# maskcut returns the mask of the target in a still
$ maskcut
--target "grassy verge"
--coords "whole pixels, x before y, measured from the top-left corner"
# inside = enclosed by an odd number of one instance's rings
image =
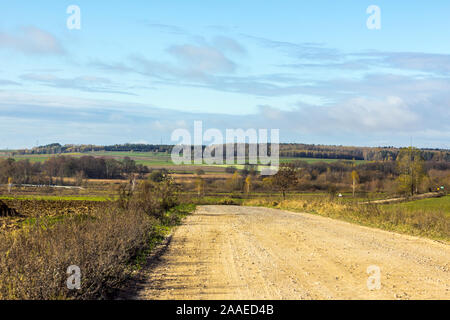
[[[203,197],[191,197],[189,198],[189,202],[197,205],[241,205],[244,203],[244,199],[238,198],[233,198],[230,196],[205,196]]]
[[[450,195],[438,198],[432,198],[419,200],[387,205],[383,206],[385,208],[389,210],[404,210],[410,212],[433,211],[443,211],[450,219]]]
[[[438,240],[450,241],[450,216],[448,211],[445,207],[435,206],[432,208],[421,205],[415,205],[415,210],[408,210],[407,205],[384,206],[382,205],[365,205],[347,202],[331,199],[322,199],[308,200],[300,199],[296,200],[256,199],[244,201],[243,205],[254,206],[261,206],[282,209],[297,212],[307,212],[372,227],[418,236],[422,236]],[[434,199],[427,199],[427,203]]]
[[[178,226],[182,223],[183,219],[196,210],[196,204],[181,204],[171,209],[166,213],[164,218],[160,223],[153,226],[152,230],[149,235],[146,246],[141,249],[134,259],[131,264],[132,269],[135,271],[142,269],[146,262],[148,257],[150,256],[157,245],[159,244],[170,234],[174,227]]]

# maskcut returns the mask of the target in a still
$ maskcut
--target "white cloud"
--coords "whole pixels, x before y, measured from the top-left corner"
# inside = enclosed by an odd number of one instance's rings
[[[0,86],[20,86],[21,84],[17,82],[8,80],[0,79]]]
[[[0,48],[12,49],[27,54],[51,54],[60,55],[66,52],[58,40],[51,34],[43,30],[36,27],[28,26],[30,27],[21,27],[18,32],[12,33],[0,32]]]
[[[36,82],[45,85],[56,88],[73,89],[88,92],[97,92],[121,94],[132,95],[132,93],[124,91],[125,87],[118,85],[114,83],[109,79],[103,77],[91,76],[81,76],[70,78],[63,78],[53,75],[55,74],[39,73],[32,73],[28,74],[25,74],[20,77],[24,80]]]

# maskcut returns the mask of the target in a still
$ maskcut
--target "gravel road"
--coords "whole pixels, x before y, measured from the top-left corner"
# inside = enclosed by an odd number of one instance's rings
[[[364,227],[314,215],[263,208],[228,206],[200,206],[195,213],[187,218],[183,224],[175,230],[172,236],[142,275],[143,280],[134,289],[136,299],[450,299],[450,244]],[[380,271],[380,286],[377,290],[376,270]]]

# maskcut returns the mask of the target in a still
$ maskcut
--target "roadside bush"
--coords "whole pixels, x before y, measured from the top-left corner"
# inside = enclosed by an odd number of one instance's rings
[[[149,181],[144,181],[140,183],[135,191],[127,194],[125,193],[126,198],[121,200],[122,203],[126,203],[126,210],[133,212],[141,212],[156,218],[161,218],[168,209],[175,207],[178,203],[178,186],[174,183],[172,179],[167,178],[161,182],[157,183]]]
[[[157,183],[164,181],[168,177],[168,173],[166,169],[162,169],[160,170],[156,170],[151,172],[148,178],[151,181]]]
[[[200,176],[205,174],[205,171],[204,170],[199,168],[200,169],[196,169],[195,172],[196,175]]]
[[[129,264],[139,251],[146,247],[150,235],[156,222],[141,212],[124,211],[108,206],[102,214],[91,216],[67,215],[60,223],[52,224],[38,220],[34,225],[18,230],[13,233],[0,233],[0,299],[85,299],[104,298],[128,276],[130,271]],[[81,268],[81,290],[68,290],[66,283],[69,276],[66,272],[70,265],[75,265]]]
[[[156,242],[160,241],[168,227],[178,223],[183,213],[177,212],[178,196],[177,187],[170,178],[158,183],[145,181],[136,186],[124,185],[120,187],[118,201],[105,202],[103,208],[85,214],[69,213],[55,217],[47,216],[37,216],[13,232],[0,232],[0,299],[36,299],[40,300],[57,299],[97,299],[108,298],[130,275],[136,264],[152,247]],[[68,290],[66,282],[69,276],[67,272],[68,266],[78,266],[81,271],[81,290]]]
[[[238,169],[236,167],[230,166],[231,167],[226,167],[225,170],[226,173],[234,174]]]
[[[240,203],[233,199],[227,198],[223,198],[225,199],[222,199],[218,201],[218,205],[240,205]]]

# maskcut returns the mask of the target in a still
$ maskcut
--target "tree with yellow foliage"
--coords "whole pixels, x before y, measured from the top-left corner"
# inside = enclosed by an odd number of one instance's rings
[[[13,180],[10,176],[8,179],[8,193],[11,193],[11,191],[13,183]]]
[[[231,192],[239,190],[240,192],[242,189],[242,180],[237,171],[232,175],[232,177],[228,179],[227,183],[228,187]]]
[[[245,191],[247,195],[249,195],[251,191],[252,185],[252,179],[251,175],[248,175],[245,180]]]
[[[353,170],[351,174],[352,180],[353,197],[353,198],[355,197],[356,185],[359,181],[359,176],[357,172],[358,171]]]
[[[419,149],[412,147],[401,149],[397,158],[397,169],[399,174],[398,183],[398,187],[400,192],[406,194],[413,195],[419,192],[419,186],[426,175],[424,168],[424,161],[422,157],[421,152]]]
[[[196,178],[196,182],[197,192],[199,197],[203,195],[204,195],[204,188],[205,184],[204,180],[200,177],[198,177]]]

